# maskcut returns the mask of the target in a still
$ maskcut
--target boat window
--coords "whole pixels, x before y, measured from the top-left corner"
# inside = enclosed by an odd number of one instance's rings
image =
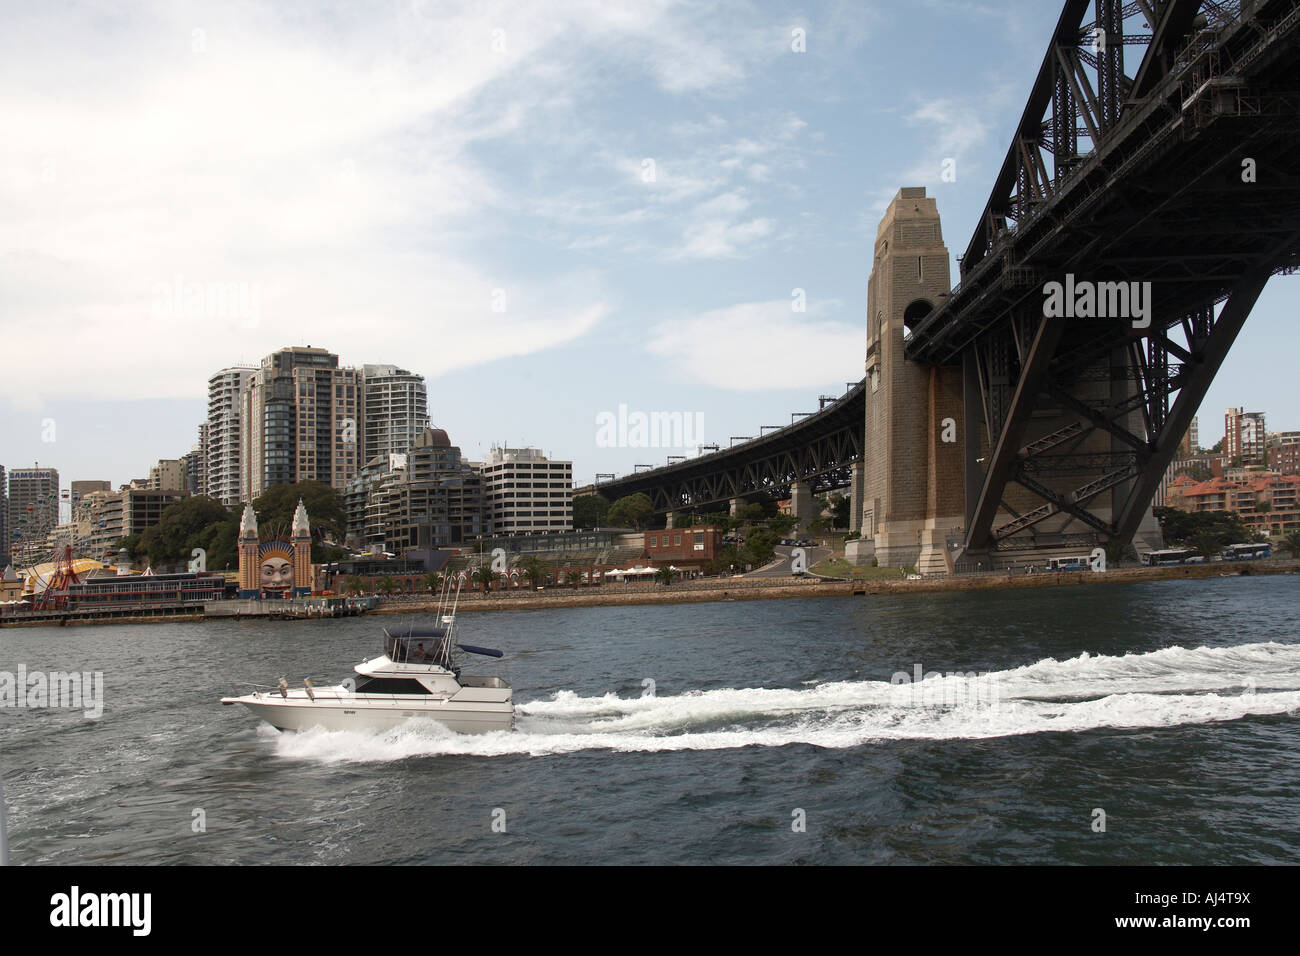
[[[381,694],[430,694],[429,690],[417,680],[400,678],[362,677],[358,679],[355,693]]]

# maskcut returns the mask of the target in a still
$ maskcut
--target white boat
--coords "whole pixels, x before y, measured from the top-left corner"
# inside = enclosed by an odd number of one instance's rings
[[[413,718],[429,718],[458,733],[479,733],[513,729],[512,688],[499,677],[471,677],[460,672],[456,650],[500,658],[501,651],[454,643],[454,606],[451,614],[439,615],[439,626],[385,631],[384,653],[354,667],[358,676],[337,686],[317,687],[307,678],[301,688],[290,688],[283,677],[276,688],[256,690],[249,695],[222,698],[222,705],[241,704],[279,730],[304,730],[316,727],[332,730],[380,730],[395,727]]]

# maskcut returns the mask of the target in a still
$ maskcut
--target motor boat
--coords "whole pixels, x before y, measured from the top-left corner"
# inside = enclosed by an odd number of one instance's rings
[[[330,730],[380,730],[392,728],[414,718],[429,718],[456,732],[469,734],[506,730],[513,728],[512,688],[502,678],[469,676],[461,672],[458,652],[501,658],[502,651],[455,643],[455,604],[449,613],[437,614],[438,626],[384,629],[384,653],[355,666],[357,676],[332,687],[317,687],[307,678],[301,688],[290,688],[283,676],[275,688],[261,687],[244,696],[221,698],[224,705],[241,704],[277,729],[298,731],[318,727]],[[439,611],[444,610],[449,598],[445,590]]]

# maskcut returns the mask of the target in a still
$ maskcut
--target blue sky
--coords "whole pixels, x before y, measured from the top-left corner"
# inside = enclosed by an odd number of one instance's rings
[[[1057,3],[862,2],[805,4],[636,2],[410,3],[41,4],[0,6],[0,465],[54,465],[64,479],[128,480],[193,446],[211,372],[292,344],[330,347],[345,364],[395,363],[428,376],[431,418],[473,459],[495,442],[532,445],[574,462],[576,482],[688,450],[598,447],[597,415],[619,410],[699,415],[707,443],[782,423],[863,376],[864,300],[876,223],[899,186],[925,185],[937,199],[950,252],[962,252],[985,201],[1060,9]],[[1295,391],[1282,376],[1300,278],[1274,278],[1201,408],[1202,443],[1220,438],[1225,406],[1267,411],[1270,430],[1300,428]],[[248,305],[237,313],[168,296],[178,279],[190,285],[244,289]],[[941,182],[942,162],[956,159],[956,182]],[[791,311],[792,290],[805,290],[807,311]]]

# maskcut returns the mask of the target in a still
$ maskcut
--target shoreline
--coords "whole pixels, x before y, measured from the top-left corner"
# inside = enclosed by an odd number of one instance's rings
[[[1093,585],[1159,580],[1198,579],[1300,573],[1300,558],[1254,562],[1235,562],[1226,566],[1222,564],[1121,568],[1098,573],[1089,571],[1043,572],[1033,574],[990,572],[913,581],[810,581],[806,578],[770,579],[759,584],[757,579],[741,579],[729,584],[653,586],[640,590],[599,592],[607,586],[555,595],[519,594],[497,597],[462,597],[457,611],[490,611],[580,607],[704,603],[832,596],[872,596],[961,591]],[[420,600],[377,606],[371,613],[386,614],[435,611],[437,602]]]
[[[486,597],[475,591],[461,597],[457,611],[499,611],[728,602],[820,597],[885,596],[943,592],[1099,585],[1151,581],[1290,574],[1300,574],[1300,559],[1274,560],[1160,567],[1118,568],[1099,573],[1084,571],[1024,573],[996,572],[940,577],[922,580],[834,581],[805,578],[731,579],[721,582],[707,581],[683,582],[665,587],[658,585],[631,585],[625,590],[616,585],[567,589],[560,593],[506,592]],[[190,612],[55,617],[40,619],[0,619],[0,627],[73,626],[115,623],[138,624],[186,623],[239,618],[207,615]],[[380,604],[365,613],[394,615],[435,612],[438,603],[433,598]],[[290,618],[289,622],[319,618]]]

